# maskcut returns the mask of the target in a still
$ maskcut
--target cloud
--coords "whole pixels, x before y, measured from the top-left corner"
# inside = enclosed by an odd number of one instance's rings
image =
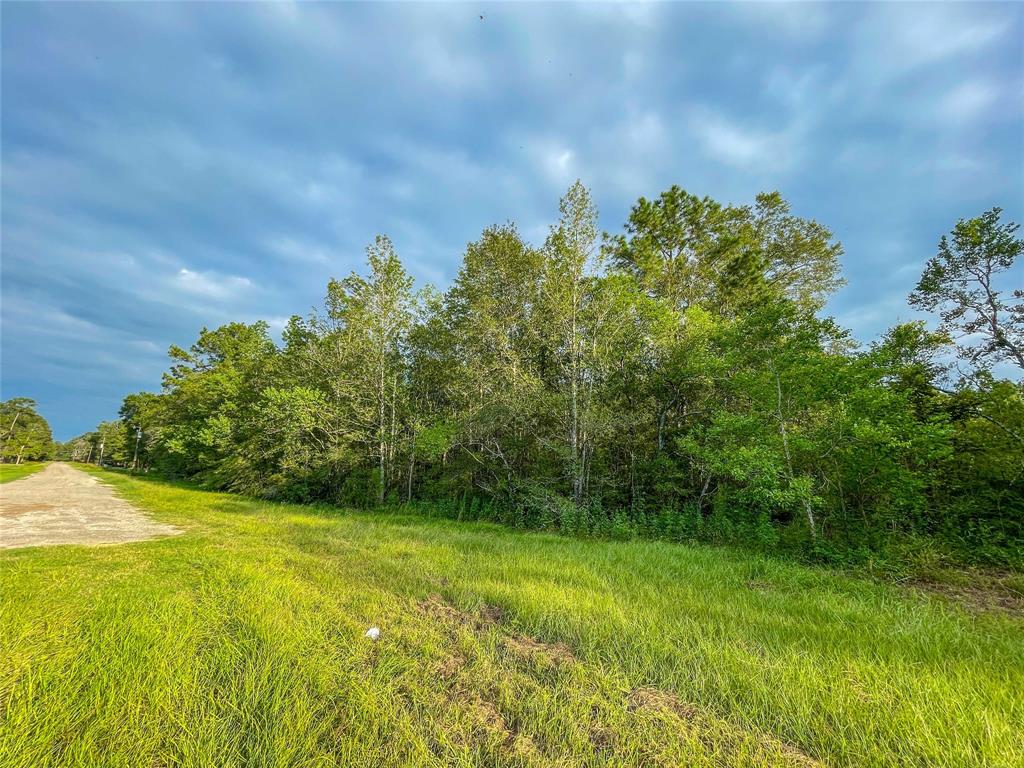
[[[573,172],[573,166],[574,152],[570,149],[556,145],[543,150],[542,161],[544,172],[554,183],[563,185],[571,181]]]
[[[709,108],[699,108],[693,111],[690,122],[690,130],[708,155],[713,158],[729,165],[756,173],[762,171],[784,171],[791,167],[795,160],[795,147],[786,132],[772,131],[743,125]]]
[[[893,44],[903,53],[902,61],[905,66],[923,66],[957,55],[982,50],[1007,33],[1009,25],[1006,21],[980,18],[967,6],[950,4],[929,9],[928,13],[920,14],[912,7],[893,8],[891,17],[882,21],[893,22],[888,27]],[[907,14],[913,14],[912,20]]]
[[[219,300],[232,300],[253,287],[252,281],[245,277],[220,275],[213,272],[200,272],[181,268],[175,276],[175,285],[179,288],[188,293]]]
[[[904,77],[928,67],[937,68],[963,59],[984,55],[992,50],[993,46],[1010,37],[1010,31],[1019,21],[1019,11],[1006,14],[1006,9],[984,4],[941,3],[937,4],[894,3],[878,5],[860,19],[852,39],[855,63],[860,77],[881,82]]]
[[[972,122],[984,117],[987,113],[997,102],[1000,96],[999,89],[991,83],[984,81],[969,81],[958,85],[949,91],[940,103],[939,112],[943,118],[958,122]]]

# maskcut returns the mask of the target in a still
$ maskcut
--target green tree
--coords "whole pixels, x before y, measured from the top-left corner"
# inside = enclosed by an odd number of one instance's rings
[[[1001,208],[994,208],[977,217],[958,222],[949,235],[941,238],[937,254],[931,258],[909,300],[912,305],[925,310],[940,313],[940,329],[959,341],[958,349],[962,357],[977,368],[986,369],[999,362],[1008,361],[1024,371],[1024,291],[1018,287],[1006,292],[1001,286],[1004,278],[1012,275],[1014,266],[1024,249],[1024,240],[1014,236],[1020,226],[1012,222],[1000,224]],[[1016,304],[1006,297],[1008,292]]]
[[[166,409],[168,402],[168,396],[145,392],[141,392],[125,396],[119,414],[126,431],[126,438],[132,450],[131,460],[134,468],[148,467],[154,463],[163,461],[166,455],[164,449],[163,438],[167,418]]]
[[[962,559],[999,565],[1024,562],[1024,385],[995,378],[987,368],[1019,361],[1021,309],[1001,286],[1022,250],[1013,225],[999,225],[998,210],[959,225],[929,265],[913,298],[919,307],[940,310],[943,325],[933,333],[921,322],[899,324],[865,350],[820,310],[837,284],[840,247],[821,224],[795,216],[778,193],[760,194],[751,206],[724,205],[674,188],[634,206],[623,234],[598,239],[596,208],[588,190],[578,181],[561,198],[558,218],[539,249],[526,242],[512,223],[489,227],[467,247],[457,277],[448,292],[417,291],[388,238],[381,236],[367,249],[367,269],[329,283],[323,309],[288,321],[281,350],[268,338],[266,325],[233,323],[201,334],[188,351],[174,346],[162,393],[127,396],[118,420],[61,447],[61,456],[104,460],[129,464],[140,428],[140,464],[224,488],[268,496],[369,506],[400,498],[424,500],[438,513],[582,535],[709,540],[842,559],[899,551],[918,539]],[[947,384],[953,335],[976,369],[954,385]],[[5,405],[4,457],[11,458],[13,430],[27,420],[17,403]]]
[[[33,399],[19,397],[0,402],[0,427],[2,438],[0,445],[0,455],[3,461],[18,463],[24,460],[40,460],[50,458],[53,453],[54,447],[49,423],[36,411],[37,405]]]
[[[635,204],[625,225],[626,233],[609,239],[608,245],[618,269],[634,275],[649,294],[665,299],[679,313],[697,303],[718,311],[730,311],[740,297],[739,286],[761,284],[811,310],[820,308],[829,294],[842,284],[838,261],[842,251],[831,232],[816,222],[791,215],[788,203],[776,192],[759,194],[753,207],[725,206],[707,197],[700,198],[674,185],[653,201],[642,198]]]
[[[525,244],[513,225],[488,227],[478,240],[467,246],[462,266],[443,303],[416,336],[415,354],[417,382],[433,381],[438,407],[430,436],[450,435],[451,444],[469,464],[459,467],[472,484],[493,492],[525,472],[543,472],[540,463],[545,452],[537,438],[542,431],[541,416],[545,395],[540,373],[543,365],[538,317],[543,267],[543,254]],[[456,425],[454,432],[445,425]]]
[[[332,280],[327,287],[326,317],[316,323],[321,339],[318,367],[329,379],[340,420],[339,430],[348,440],[360,444],[377,466],[377,503],[383,503],[388,489],[395,478],[396,458],[403,426],[401,420],[407,400],[407,343],[418,309],[412,278],[407,274],[388,237],[381,235],[367,248],[368,276],[364,277],[354,272],[342,280]]]
[[[98,425],[96,433],[97,449],[94,457],[99,464],[114,464],[123,466],[129,462],[129,444],[124,423],[118,420],[102,422]]]
[[[566,444],[567,472],[573,501],[578,504],[582,501],[585,489],[588,456],[593,447],[589,419],[595,383],[589,363],[596,330],[593,317],[598,249],[597,210],[588,191],[580,181],[576,181],[559,202],[560,220],[551,230],[544,248],[543,277],[541,287],[541,308],[544,326],[543,342],[548,359],[545,372],[565,403],[560,407]]]
[[[277,350],[267,334],[268,326],[263,321],[251,324],[231,323],[214,330],[202,329],[197,341],[187,350],[174,346],[169,353],[173,363],[163,382],[161,442],[166,456],[166,469],[185,476],[202,475],[212,478],[231,464],[230,473],[235,473],[245,464],[246,458],[238,449],[247,439],[247,430],[252,424],[252,411],[263,389],[272,383],[272,366]]]

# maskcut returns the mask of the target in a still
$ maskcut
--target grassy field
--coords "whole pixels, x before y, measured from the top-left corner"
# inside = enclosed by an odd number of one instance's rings
[[[0,464],[0,484],[10,482],[22,478],[42,469],[46,465],[41,462],[27,462],[20,464],[8,464],[4,463]]]
[[[272,504],[105,472],[101,476],[157,518],[187,529],[180,537],[115,547],[26,549],[0,554],[0,765],[7,766],[578,766],[972,766],[1024,765],[1024,619],[1004,614],[971,615],[948,603],[884,585],[726,551],[653,543],[598,543],[510,531],[493,526]],[[363,636],[370,625],[382,629],[376,644]]]

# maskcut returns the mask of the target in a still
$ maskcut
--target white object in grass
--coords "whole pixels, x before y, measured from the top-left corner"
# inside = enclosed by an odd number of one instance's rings
[[[365,636],[369,638],[373,641],[376,641],[379,637],[380,633],[380,629],[377,627],[371,627],[366,631]]]

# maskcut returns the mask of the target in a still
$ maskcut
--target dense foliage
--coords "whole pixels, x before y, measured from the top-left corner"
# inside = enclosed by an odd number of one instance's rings
[[[524,241],[513,224],[490,227],[468,246],[458,276],[446,293],[416,289],[386,236],[369,246],[367,272],[330,281],[322,310],[290,320],[278,347],[263,322],[204,329],[190,349],[173,347],[161,394],[131,394],[122,405],[121,441],[106,438],[108,458],[130,464],[140,428],[139,463],[163,472],[265,497],[365,506],[418,500],[441,514],[581,535],[709,540],[848,559],[926,543],[929,550],[989,563],[1020,563],[1024,543],[1024,387],[991,372],[1020,365],[1024,311],[1020,291],[1001,290],[1023,248],[1013,225],[1000,225],[998,209],[959,224],[926,269],[911,301],[941,315],[937,333],[921,322],[898,325],[866,349],[820,310],[839,284],[839,244],[821,224],[794,216],[779,194],[761,194],[751,206],[726,206],[673,187],[653,200],[640,199],[620,235],[600,235],[590,193],[577,181],[561,201],[559,219],[539,248]]]
[[[19,397],[0,402],[0,461],[19,464],[25,461],[49,459],[52,455],[54,446],[50,427],[46,419],[37,412],[35,400]]]

